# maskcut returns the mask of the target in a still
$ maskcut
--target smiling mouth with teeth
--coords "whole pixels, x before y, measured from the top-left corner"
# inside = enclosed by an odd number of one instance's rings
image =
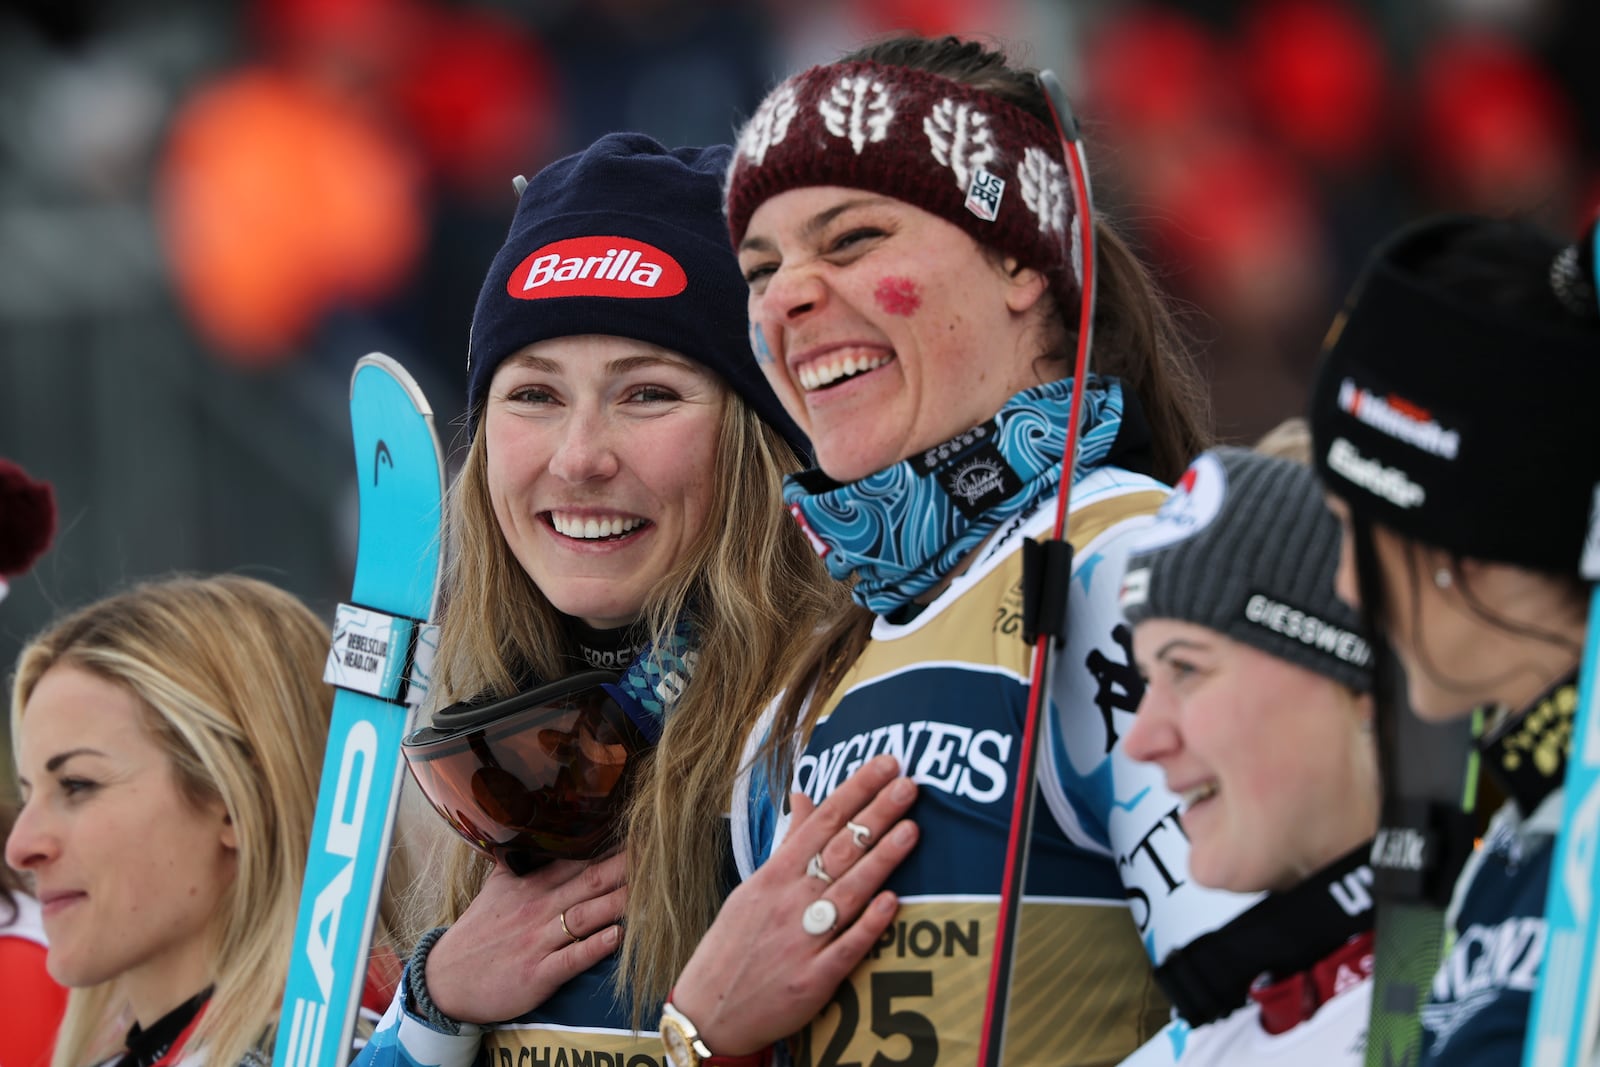
[[[556,532],[570,538],[582,540],[605,540],[621,538],[646,525],[648,519],[616,517],[602,519],[571,517],[552,512],[548,514],[549,523]]]
[[[1184,791],[1180,796],[1183,808],[1186,810],[1215,795],[1219,791],[1215,782],[1207,782]]]
[[[866,356],[850,354],[835,358],[825,358],[799,367],[797,377],[803,390],[810,392],[826,388],[840,382],[886,365],[893,359],[892,355],[884,354]]]

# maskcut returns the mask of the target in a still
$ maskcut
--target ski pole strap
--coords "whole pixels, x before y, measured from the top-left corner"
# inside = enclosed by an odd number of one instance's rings
[[[1056,648],[1063,647],[1065,640],[1068,597],[1073,557],[1073,546],[1067,539],[1027,540],[1022,544],[1022,631],[1024,641],[1031,647],[1041,635],[1053,638]]]
[[[416,618],[391,614],[363,606],[343,603],[337,607],[332,643],[322,680],[337,687],[371,696],[402,707],[421,703],[427,693],[438,642],[438,627]]]

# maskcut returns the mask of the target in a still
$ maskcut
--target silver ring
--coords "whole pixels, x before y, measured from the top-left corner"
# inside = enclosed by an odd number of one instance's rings
[[[824,870],[822,856],[820,852],[813,855],[807,864],[806,875],[819,879],[826,884],[832,884],[833,878]]]
[[[833,931],[837,926],[838,912],[836,906],[830,901],[824,898],[819,898],[806,907],[802,916],[802,927],[806,933],[819,936]]]
[[[845,827],[851,835],[854,845],[865,852],[869,846],[865,843],[870,839],[871,833],[868,827],[847,820]]]

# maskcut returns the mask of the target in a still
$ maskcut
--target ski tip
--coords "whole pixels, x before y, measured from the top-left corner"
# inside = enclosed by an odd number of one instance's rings
[[[1038,80],[1049,105],[1055,116],[1059,130],[1065,140],[1074,145],[1078,145],[1080,134],[1077,119],[1059,80],[1051,70],[1041,70],[1038,74]]]
[[[351,388],[353,396],[357,376],[368,367],[374,368],[394,379],[407,394],[420,414],[430,417],[434,414],[424,392],[414,378],[400,362],[384,353],[372,352],[360,358],[355,365],[351,379]]]

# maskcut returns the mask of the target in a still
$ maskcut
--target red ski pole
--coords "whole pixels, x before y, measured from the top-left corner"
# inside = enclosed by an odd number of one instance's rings
[[[1057,651],[1064,643],[1066,593],[1071,567],[1071,546],[1065,534],[1092,339],[1095,298],[1095,251],[1093,214],[1086,160],[1076,118],[1056,77],[1049,71],[1040,71],[1038,78],[1049,105],[1071,176],[1081,260],[1079,329],[1068,430],[1063,454],[1061,484],[1051,542],[1028,544],[1025,573],[1036,559],[1042,566],[1040,572],[1028,576],[1023,584],[1038,593],[1039,613],[1031,669],[1030,694],[1025,716],[992,961],[979,1054],[979,1067],[1000,1067],[1003,1061],[1004,1033],[1037,790],[1037,749],[1042,707],[1047,699]],[[1067,262],[1073,260],[1072,234],[1065,234]]]

